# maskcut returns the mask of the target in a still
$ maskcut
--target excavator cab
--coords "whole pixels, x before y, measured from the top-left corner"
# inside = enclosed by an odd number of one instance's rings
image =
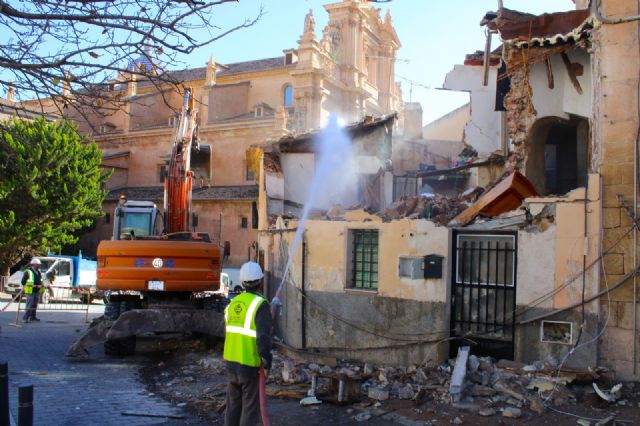
[[[158,209],[155,203],[148,201],[141,201],[127,200],[122,197],[119,204],[115,210],[115,215],[112,240],[126,240],[159,235],[158,224]]]

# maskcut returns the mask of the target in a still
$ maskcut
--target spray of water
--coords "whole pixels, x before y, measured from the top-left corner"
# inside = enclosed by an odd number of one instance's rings
[[[313,177],[296,231],[289,249],[282,280],[271,303],[272,316],[274,316],[278,305],[281,305],[282,292],[293,257],[304,233],[306,220],[312,208],[328,209],[337,204],[348,205],[356,200],[357,165],[353,154],[351,140],[340,126],[335,115],[331,115],[328,124],[319,134],[314,142],[317,147],[318,159]]]

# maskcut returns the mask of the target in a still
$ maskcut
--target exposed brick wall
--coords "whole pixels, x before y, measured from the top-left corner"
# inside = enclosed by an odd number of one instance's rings
[[[536,119],[536,112],[533,106],[531,95],[531,88],[528,79],[528,70],[524,68],[517,68],[510,73],[511,81],[511,89],[505,98],[504,104],[506,109],[507,132],[512,144],[513,151],[506,164],[506,172],[509,173],[514,170],[522,171],[526,155],[527,148],[526,143],[529,130]],[[510,55],[518,54],[519,51],[513,50]]]

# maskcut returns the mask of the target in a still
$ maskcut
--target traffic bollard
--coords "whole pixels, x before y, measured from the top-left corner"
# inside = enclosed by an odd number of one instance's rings
[[[9,398],[8,375],[8,363],[5,361],[0,361],[0,425],[9,425]]]
[[[33,426],[33,385],[19,386],[18,421],[18,426]]]

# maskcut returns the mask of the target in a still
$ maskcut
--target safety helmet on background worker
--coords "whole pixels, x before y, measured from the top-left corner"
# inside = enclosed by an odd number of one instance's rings
[[[30,265],[41,265],[41,263],[40,259],[36,258],[32,258],[30,262]]]
[[[243,264],[240,270],[240,280],[245,287],[254,287],[258,285],[260,280],[264,277],[263,271],[259,264],[250,261]]]

